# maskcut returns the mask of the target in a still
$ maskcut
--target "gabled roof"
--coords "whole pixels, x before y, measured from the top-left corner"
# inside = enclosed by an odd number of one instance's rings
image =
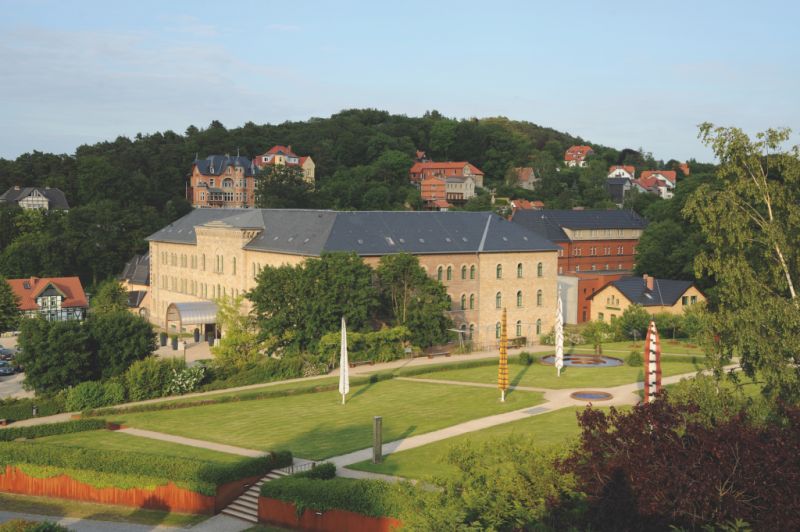
[[[641,172],[640,178],[646,180],[652,177],[663,176],[663,178],[668,180],[674,184],[676,183],[676,171],[672,170],[646,170]]]
[[[50,209],[70,209],[64,193],[60,189],[47,187],[11,187],[0,196],[0,203],[17,203],[36,192],[48,199]]]
[[[535,181],[534,169],[531,167],[517,167],[513,169],[517,175],[517,182],[526,182]]]
[[[610,174],[618,170],[623,170],[632,176],[635,175],[635,167],[631,165],[613,165],[609,167],[608,173]]]
[[[147,294],[147,291],[130,291],[127,293],[128,297],[128,308],[139,308],[141,305]]]
[[[540,209],[544,207],[544,203],[539,200],[535,200],[531,201],[524,199],[512,199],[510,203],[512,208],[516,209],[525,210]]]
[[[468,166],[472,174],[483,175],[483,172],[475,166],[470,163],[465,161],[459,162],[433,162],[429,161],[427,162],[417,162],[410,168],[410,173],[420,173],[426,170],[460,170]]]
[[[63,295],[64,299],[61,304],[62,308],[77,307],[88,307],[88,303],[79,278],[74,277],[42,278],[33,277],[24,279],[7,279],[8,283],[19,299],[19,309],[23,311],[39,309],[35,299],[51,285],[58,292]]]
[[[646,280],[642,277],[627,277],[614,281],[597,291],[591,298],[597,297],[607,286],[612,286],[618,289],[630,302],[644,306],[673,306],[689,288],[694,284],[690,281],[659,279],[653,278],[653,290],[648,290]]]
[[[594,153],[591,147],[584,145],[579,146],[572,146],[566,150],[564,160],[567,161],[574,161],[572,160],[580,161],[584,160],[587,156]]]
[[[244,176],[251,176],[255,175],[255,168],[252,161],[248,157],[242,156],[216,155],[210,155],[205,159],[195,160],[193,164],[202,175],[218,176],[224,173],[230,166],[244,168]]]
[[[573,229],[643,229],[647,222],[632,211],[612,209],[614,210],[522,210],[514,214],[512,221],[521,225],[555,242],[570,241],[562,228]]]
[[[192,244],[196,243],[195,227],[213,222],[218,226],[261,229],[259,234],[243,247],[245,249],[311,256],[333,251],[354,251],[363,257],[398,253],[431,254],[521,251],[555,251],[559,248],[536,234],[495,214],[486,212],[435,212],[379,211],[341,212],[316,210],[272,209],[197,209],[150,236],[146,240]]]
[[[280,155],[297,157],[297,155],[292,151],[291,146],[275,145],[266,152],[266,154]]]
[[[120,280],[127,280],[130,284],[145,285],[149,285],[150,279],[150,259],[149,252],[142,255],[135,255],[125,266],[122,273],[119,277]]]

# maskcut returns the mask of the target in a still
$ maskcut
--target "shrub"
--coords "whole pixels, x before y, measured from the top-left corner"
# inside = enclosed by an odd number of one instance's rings
[[[71,388],[67,393],[66,406],[67,411],[80,411],[99,407],[107,405],[106,399],[105,388],[102,383],[94,381],[85,381]]]
[[[123,383],[116,380],[111,380],[103,383],[105,396],[105,404],[108,405],[120,404],[126,402],[126,391],[125,386]]]
[[[407,327],[399,326],[366,333],[348,332],[347,338],[348,342],[348,356],[351,361],[363,361],[386,362],[405,357],[405,344],[411,337],[411,332]],[[338,355],[340,348],[341,332],[335,331],[324,335],[320,341],[317,350],[318,356],[327,363],[329,368],[335,367],[338,362]]]
[[[402,510],[402,500],[399,490],[386,482],[378,480],[358,480],[339,477],[323,480],[296,475],[264,483],[261,488],[261,495],[294,504],[299,515],[307,508],[322,512],[334,509],[346,510],[373,517],[399,516]]]
[[[154,357],[148,357],[131,365],[125,374],[129,399],[133,401],[145,400],[165,396],[168,392],[173,376],[173,369],[185,369],[185,364],[182,360],[173,358],[161,359]]]
[[[205,377],[205,368],[202,366],[196,366],[189,368],[185,368],[181,370],[174,368],[172,370],[172,379],[167,388],[167,395],[180,395],[195,391],[200,385]]]
[[[106,427],[106,421],[102,419],[80,419],[66,422],[22,427],[13,427],[0,430],[0,441],[11,441],[21,438],[37,438],[62,434],[89,431],[103,429]]]
[[[33,417],[32,411],[35,404],[38,411],[37,416],[47,416],[65,412],[65,407],[66,393],[62,392],[53,396],[40,398],[6,399],[4,400],[0,399],[0,419],[5,419],[11,421],[16,421],[28,419]]]
[[[642,367],[644,363],[643,356],[639,351],[634,350],[630,352],[626,359],[627,364],[632,367]]]
[[[18,519],[14,519],[1,524],[0,525],[0,532],[69,532],[69,529],[55,523],[49,522],[41,522]]]
[[[519,356],[519,363],[523,365],[530,365],[534,362],[535,358],[531,353],[527,352],[522,352]]]
[[[108,450],[70,447],[33,443],[22,445],[15,443],[0,443],[0,467],[26,465],[43,466],[58,469],[80,470],[98,473],[145,477],[181,483],[193,491],[213,495],[217,486],[236,480],[265,474],[270,470],[287,466],[292,463],[292,455],[288,452],[279,452],[256,458],[247,458],[231,463],[219,463],[187,458],[169,457],[159,455],[133,452],[120,453],[115,450]]]
[[[330,462],[324,462],[326,463],[319,464],[309,470],[298,473],[293,476],[320,480],[328,480],[336,477],[336,466]]]
[[[628,307],[614,323],[616,334],[619,339],[643,339],[645,335],[652,317],[642,306],[634,304]]]

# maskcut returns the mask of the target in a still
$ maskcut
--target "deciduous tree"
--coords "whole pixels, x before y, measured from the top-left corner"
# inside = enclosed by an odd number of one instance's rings
[[[21,315],[18,305],[19,303],[18,298],[14,293],[11,287],[3,276],[0,276],[0,332],[12,331],[17,329]]]

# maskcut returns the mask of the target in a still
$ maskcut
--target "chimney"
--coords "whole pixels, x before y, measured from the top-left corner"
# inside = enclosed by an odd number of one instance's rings
[[[647,274],[643,274],[643,279],[645,283],[648,290],[652,291],[654,288],[654,278],[650,276]]]
[[[16,191],[20,190],[20,186],[19,185],[15,185],[14,188],[14,190],[18,190]]]

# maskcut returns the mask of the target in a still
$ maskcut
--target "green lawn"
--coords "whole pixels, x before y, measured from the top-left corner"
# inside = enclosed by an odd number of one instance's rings
[[[256,449],[270,450],[289,449],[299,458],[322,459],[372,446],[372,416],[383,415],[383,436],[385,442],[450,426],[464,421],[534,405],[542,402],[542,394],[517,392],[510,394],[505,403],[500,403],[497,390],[391,380],[351,387],[347,405],[341,405],[339,393],[335,391],[151,412],[119,413],[112,420],[129,426]]]
[[[612,356],[626,356],[632,351],[637,351],[643,354],[644,345],[644,341],[639,341],[627,340],[629,341],[611,342],[602,344],[603,353]],[[700,347],[687,341],[681,340],[669,340],[661,338],[661,349],[663,354],[683,354],[702,355],[703,353]],[[594,353],[594,346],[590,345],[577,345],[564,348],[567,353]]]
[[[153,526],[160,525],[178,527],[190,527],[210,518],[205,515],[184,514],[119,506],[94,504],[55,498],[26,496],[4,493],[0,493],[0,509],[5,511],[34,514],[57,517],[67,517],[124,523],[134,523]]]
[[[509,364],[509,377],[512,385],[556,389],[586,387],[604,388],[616,386],[643,380],[643,368],[625,365],[614,367],[564,367],[559,378],[554,367],[536,362],[529,366]],[[497,365],[487,366],[431,372],[415,375],[414,378],[423,379],[435,379],[485,383],[497,383]],[[686,360],[662,360],[662,375],[666,376],[694,372],[704,368],[698,359],[695,363],[688,356]]]
[[[53,445],[117,451],[122,453],[127,452],[135,452],[173,457],[192,458],[199,460],[221,463],[233,463],[242,460],[242,456],[213,451],[189,446],[104,430],[98,430],[39,438],[33,441],[35,445]]]
[[[569,445],[579,433],[576,417],[577,408],[566,408],[512,422],[433,443],[413,449],[387,455],[382,464],[373,464],[369,461],[361,462],[347,468],[419,479],[426,479],[434,476],[445,477],[456,473],[454,467],[444,463],[444,458],[452,445],[468,441],[479,444],[493,438],[506,436],[512,434],[533,434],[537,445],[544,446],[555,444]]]

